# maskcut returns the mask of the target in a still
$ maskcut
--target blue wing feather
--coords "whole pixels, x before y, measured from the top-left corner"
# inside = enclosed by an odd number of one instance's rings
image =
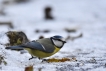
[[[39,42],[31,41],[32,42],[28,42],[20,46],[27,48],[35,49],[39,50],[44,51],[44,49],[40,43]]]

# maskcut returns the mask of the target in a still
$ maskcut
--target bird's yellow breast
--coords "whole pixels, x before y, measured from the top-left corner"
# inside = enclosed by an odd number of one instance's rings
[[[43,58],[48,57],[56,53],[61,49],[56,47],[55,48],[54,52],[50,53],[42,52],[44,51],[36,50],[27,48],[25,49],[29,51],[28,52],[34,56],[36,56],[40,58]]]

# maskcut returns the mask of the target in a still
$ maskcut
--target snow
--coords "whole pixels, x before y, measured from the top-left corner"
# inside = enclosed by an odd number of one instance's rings
[[[69,58],[76,57],[77,61],[78,62],[71,61],[55,63],[45,63],[47,62],[41,63],[41,60],[36,59],[28,60],[31,57],[29,53],[20,54],[20,52],[8,50],[5,49],[5,46],[1,45],[0,46],[0,54],[1,54],[6,57],[7,65],[5,66],[4,64],[0,65],[0,71],[24,71],[24,68],[27,66],[33,65],[34,67],[34,71],[40,71],[39,69],[41,68],[41,71],[104,71],[106,70],[106,65],[105,67],[106,61],[106,39],[105,41],[106,35],[106,14],[106,0],[32,0],[26,3],[12,4],[0,6],[0,8],[5,7],[4,12],[7,14],[3,16],[1,14],[0,17],[0,21],[10,21],[13,23],[14,29],[12,29],[5,25],[0,25],[0,45],[1,43],[3,44],[8,43],[8,39],[5,34],[5,32],[13,30],[25,32],[29,39],[31,40],[38,39],[38,37],[42,35],[45,37],[50,37],[56,35],[61,35],[66,38],[68,35],[72,36],[76,36],[81,33],[84,35],[80,38],[78,38],[73,41],[72,40],[68,40],[66,44],[64,46],[59,52],[52,56],[47,58],[60,58],[67,57]],[[52,14],[55,19],[53,20],[44,20],[44,15],[43,11],[46,6],[51,6],[53,9]],[[67,28],[74,28],[78,31],[74,33],[67,33],[64,29]],[[51,31],[48,33],[39,32],[41,33],[35,33],[35,29],[36,31],[37,29],[41,31],[47,29]],[[96,61],[97,62],[93,62],[93,57]],[[0,0],[1,3],[4,0]]]

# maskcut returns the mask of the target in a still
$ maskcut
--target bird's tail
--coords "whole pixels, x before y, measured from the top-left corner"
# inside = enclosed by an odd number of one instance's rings
[[[25,49],[21,46],[10,46],[5,48],[6,49],[17,50],[21,50]]]

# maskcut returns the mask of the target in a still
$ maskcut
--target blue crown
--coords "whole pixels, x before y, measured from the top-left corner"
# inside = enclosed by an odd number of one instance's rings
[[[57,36],[53,36],[53,38],[58,39],[64,38],[62,36],[56,35]]]

